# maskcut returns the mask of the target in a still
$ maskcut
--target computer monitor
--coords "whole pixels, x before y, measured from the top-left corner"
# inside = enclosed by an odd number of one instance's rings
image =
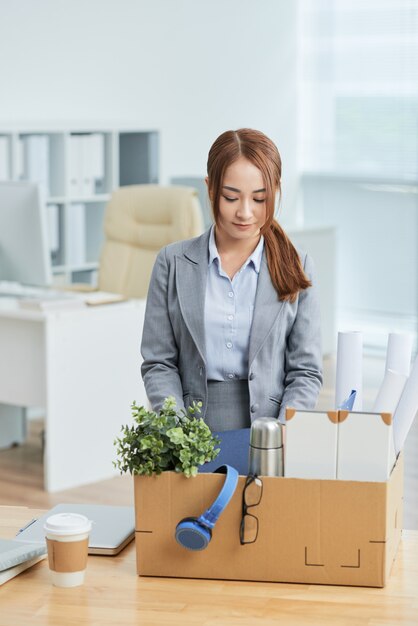
[[[52,282],[52,272],[48,238],[46,206],[42,200],[38,184],[27,182],[0,182],[0,281],[10,281],[28,285],[43,286],[49,286]]]

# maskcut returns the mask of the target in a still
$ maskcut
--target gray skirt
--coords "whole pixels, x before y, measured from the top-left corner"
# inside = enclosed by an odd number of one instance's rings
[[[217,432],[245,428],[251,427],[249,401],[248,380],[234,380],[232,381],[208,381],[208,400],[205,421],[213,432]]]

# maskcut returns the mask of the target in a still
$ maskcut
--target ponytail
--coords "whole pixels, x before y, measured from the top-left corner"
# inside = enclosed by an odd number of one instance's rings
[[[280,300],[293,303],[296,299],[298,292],[311,286],[311,282],[306,275],[303,269],[300,258],[294,246],[282,228],[274,218],[267,228],[261,230],[264,237],[265,250],[268,267],[271,279],[278,294]]]

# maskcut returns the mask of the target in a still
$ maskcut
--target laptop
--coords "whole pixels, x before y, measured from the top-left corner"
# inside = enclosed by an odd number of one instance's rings
[[[59,504],[37,519],[33,520],[16,534],[16,540],[28,543],[45,543],[45,534],[43,528],[46,519],[52,515],[68,512],[82,514],[92,521],[92,529],[89,539],[89,554],[100,555],[117,555],[135,536],[135,522],[134,507],[82,504]]]

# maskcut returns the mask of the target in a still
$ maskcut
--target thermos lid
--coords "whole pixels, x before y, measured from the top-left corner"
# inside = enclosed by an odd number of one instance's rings
[[[264,449],[275,448],[279,448],[283,446],[282,437],[282,427],[280,423],[277,419],[269,417],[261,417],[254,420],[251,426],[250,445],[254,447]]]

